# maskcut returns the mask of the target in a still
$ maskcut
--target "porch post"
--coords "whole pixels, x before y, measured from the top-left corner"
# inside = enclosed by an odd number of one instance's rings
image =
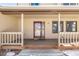
[[[24,40],[23,35],[23,31],[24,33],[23,29],[23,25],[24,15],[25,14],[21,13],[21,34],[22,32],[21,37],[21,42],[23,47],[23,40],[24,42],[23,38]]]
[[[58,13],[58,44],[60,47],[60,13]]]

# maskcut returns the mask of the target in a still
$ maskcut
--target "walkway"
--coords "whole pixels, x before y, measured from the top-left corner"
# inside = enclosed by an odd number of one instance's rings
[[[17,55],[20,56],[65,56],[63,52],[62,52],[57,49],[24,49]]]

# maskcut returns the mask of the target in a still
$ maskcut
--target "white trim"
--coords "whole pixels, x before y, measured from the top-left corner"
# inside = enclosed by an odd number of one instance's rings
[[[23,32],[23,24],[24,14],[22,12],[21,17],[21,32]]]
[[[21,17],[21,33],[22,31],[21,37],[22,47],[24,42],[22,41],[24,41],[23,38],[23,31],[24,33],[23,28],[23,26],[24,22],[23,24],[24,20],[23,22],[24,18],[24,14],[22,12]]]
[[[58,13],[58,44],[60,47],[60,13]]]

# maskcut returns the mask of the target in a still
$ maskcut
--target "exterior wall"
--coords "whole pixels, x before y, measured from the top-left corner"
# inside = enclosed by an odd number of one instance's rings
[[[38,15],[25,15],[24,18],[24,38],[28,39],[32,39],[33,37],[33,22],[36,21],[44,21],[45,23],[45,39],[54,39],[58,38],[58,33],[52,33],[52,21],[58,21],[58,17],[57,14],[44,14],[46,15],[42,14],[44,15],[40,14],[36,14]],[[66,25],[66,21],[77,21],[77,30],[79,33],[79,14],[77,13],[62,13],[61,16],[61,21],[64,21],[65,25]],[[65,26],[65,27],[66,27],[67,26]]]
[[[19,28],[18,24],[19,26],[18,18],[19,20],[19,17],[12,15],[5,15],[0,13],[0,32],[15,32],[19,31],[18,27]]]
[[[40,14],[36,15],[25,15],[24,18],[24,35],[25,33],[24,37],[28,39],[32,39],[33,37],[33,22],[36,21],[44,21],[45,23],[45,38],[48,39],[57,38],[57,34],[54,33],[53,35],[52,30],[52,21],[59,20],[57,18],[57,14],[55,14],[49,15],[51,14],[47,15],[49,14],[45,15]]]
[[[77,30],[79,33],[79,13],[75,13],[67,14],[69,13],[63,14],[65,13],[61,14],[61,21],[64,21],[66,26],[66,21],[77,21]]]
[[[33,39],[33,22],[36,21],[44,21],[45,23],[45,38],[48,39],[54,39],[58,38],[58,33],[52,33],[52,21],[58,21],[58,15],[54,13],[55,14],[51,13],[53,14],[48,13],[44,14],[40,13],[41,14],[38,13],[36,14],[28,14],[30,15],[26,14],[24,16],[24,38],[27,39]],[[20,15],[16,16],[18,15],[5,15],[0,13],[0,32],[16,32],[20,31],[20,24],[21,26],[20,21]],[[77,21],[77,29],[79,33],[79,14],[77,13],[70,13],[72,14],[68,13],[62,13],[61,16],[61,21],[64,21],[66,24],[66,21]]]

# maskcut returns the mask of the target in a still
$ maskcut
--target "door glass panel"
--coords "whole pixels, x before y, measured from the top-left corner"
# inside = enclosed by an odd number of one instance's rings
[[[39,23],[35,23],[35,29],[41,29],[41,24]]]
[[[44,29],[45,25],[44,27],[44,22],[42,22],[42,37],[44,37],[45,32],[44,34],[45,27]]]
[[[40,36],[41,34],[40,35],[40,30],[35,30],[35,36]]]
[[[34,30],[35,28],[34,33],[34,37],[38,38],[36,37],[40,38],[43,38],[45,35],[44,31],[45,33],[45,25],[44,27],[45,23],[43,22],[35,22],[34,25]]]
[[[44,38],[44,30],[42,30],[42,35]]]
[[[35,23],[35,36],[40,36],[41,35],[40,31],[41,33],[41,24],[39,23]]]

